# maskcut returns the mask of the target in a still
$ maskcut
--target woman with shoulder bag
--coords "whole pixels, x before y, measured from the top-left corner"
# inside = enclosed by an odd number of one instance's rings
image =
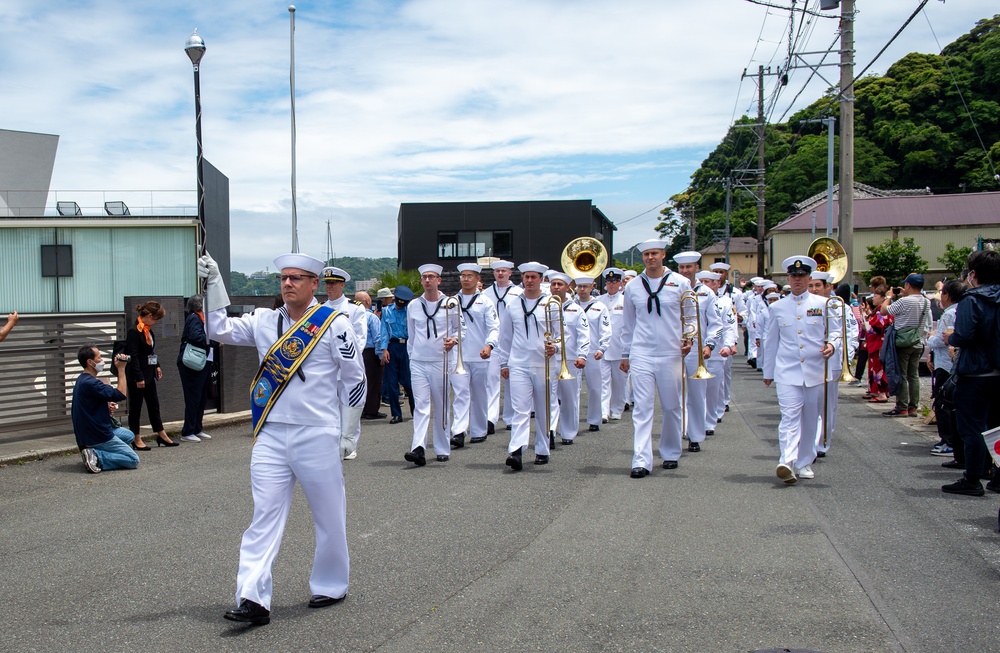
[[[203,431],[203,419],[208,393],[208,388],[212,367],[212,344],[207,338],[202,296],[192,296],[187,303],[187,311],[177,363],[185,402],[185,416],[180,439],[190,442],[199,442],[204,439],[211,439],[211,436]]]
[[[126,353],[130,358],[125,370],[128,387],[128,416],[129,428],[136,436],[136,442],[141,443],[139,436],[141,411],[143,403],[147,403],[150,425],[155,433],[158,446],[177,446],[178,443],[171,441],[164,430],[161,417],[156,385],[162,374],[154,348],[155,342],[151,328],[165,315],[165,311],[158,302],[150,301],[135,307],[138,315],[136,324],[129,329],[126,335]],[[137,447],[134,442],[132,446],[138,450],[146,450],[150,447]]]

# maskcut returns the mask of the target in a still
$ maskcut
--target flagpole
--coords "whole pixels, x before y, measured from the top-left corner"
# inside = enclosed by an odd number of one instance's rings
[[[294,46],[294,13],[296,9],[294,5],[290,5],[288,9],[290,16],[290,86],[291,108],[291,184],[292,206],[292,253],[299,253],[299,246],[297,228],[296,189],[296,132],[295,109],[295,69]]]

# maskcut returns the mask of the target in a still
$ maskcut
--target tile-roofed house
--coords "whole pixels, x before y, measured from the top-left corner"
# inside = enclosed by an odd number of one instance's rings
[[[880,245],[888,239],[912,238],[920,248],[920,256],[928,262],[928,273],[938,277],[946,272],[936,258],[944,254],[947,242],[957,247],[976,246],[978,239],[1000,239],[1000,192],[983,192],[940,195],[898,195],[855,197],[854,202],[854,241],[853,268],[855,272],[868,270],[868,246]],[[805,253],[814,238],[826,235],[826,201],[824,196],[823,200],[781,222],[768,232],[769,245],[768,270],[774,270],[774,262],[796,254]],[[833,211],[835,221],[839,210],[839,201],[835,199]],[[834,222],[833,236],[837,238],[837,226]],[[815,236],[812,230],[815,212]]]
[[[731,274],[735,277],[739,276],[744,277],[757,275],[757,238],[746,237],[730,237],[729,262],[732,267]],[[716,262],[725,262],[725,240],[720,240],[701,251],[702,257],[702,268],[707,269],[710,264]]]

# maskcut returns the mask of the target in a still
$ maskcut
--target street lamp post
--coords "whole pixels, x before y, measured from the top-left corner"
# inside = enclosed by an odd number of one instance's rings
[[[194,78],[195,100],[197,152],[198,216],[201,232],[201,255],[207,250],[207,233],[204,206],[204,181],[202,135],[201,126],[200,81],[199,70],[200,62],[204,55],[206,48],[204,40],[197,33],[196,28],[185,44],[185,51],[193,66]]]

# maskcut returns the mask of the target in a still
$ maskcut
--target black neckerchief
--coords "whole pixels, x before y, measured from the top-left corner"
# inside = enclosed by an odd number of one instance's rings
[[[462,312],[466,315],[470,323],[474,323],[474,320],[470,311],[471,307],[478,298],[480,293],[476,293],[471,298],[468,305],[462,305],[461,300],[459,301]]]
[[[502,297],[497,291],[498,286],[494,282],[493,286],[493,290],[494,294],[497,298],[497,302],[498,306],[502,306],[506,308],[504,301],[510,290],[514,287],[513,283],[509,284],[503,294]]]
[[[593,305],[596,300],[597,299],[591,299],[591,301],[584,307],[582,307],[584,313],[588,312],[590,307],[593,306]]]
[[[431,339],[431,328],[433,324],[434,336],[435,340],[438,336],[438,332],[434,318],[441,307],[443,298],[439,299],[436,305],[433,313],[427,313],[427,301],[429,301],[422,297],[421,306],[424,313],[427,318],[426,333],[428,341]]]
[[[660,284],[655,293],[651,289],[648,283],[645,274],[641,275],[640,278],[646,291],[649,296],[647,300],[647,309],[649,314],[651,314],[653,310],[653,305],[655,300],[657,316],[661,315],[660,301],[657,294],[661,291],[669,277],[670,272],[665,272]]]
[[[524,314],[524,322],[526,333],[526,337],[528,337],[528,318],[533,315],[534,312],[541,303],[544,295],[540,295],[531,311],[528,311],[524,296],[522,295],[520,298]],[[536,331],[536,337],[539,333],[538,321],[536,317],[535,321]]]

